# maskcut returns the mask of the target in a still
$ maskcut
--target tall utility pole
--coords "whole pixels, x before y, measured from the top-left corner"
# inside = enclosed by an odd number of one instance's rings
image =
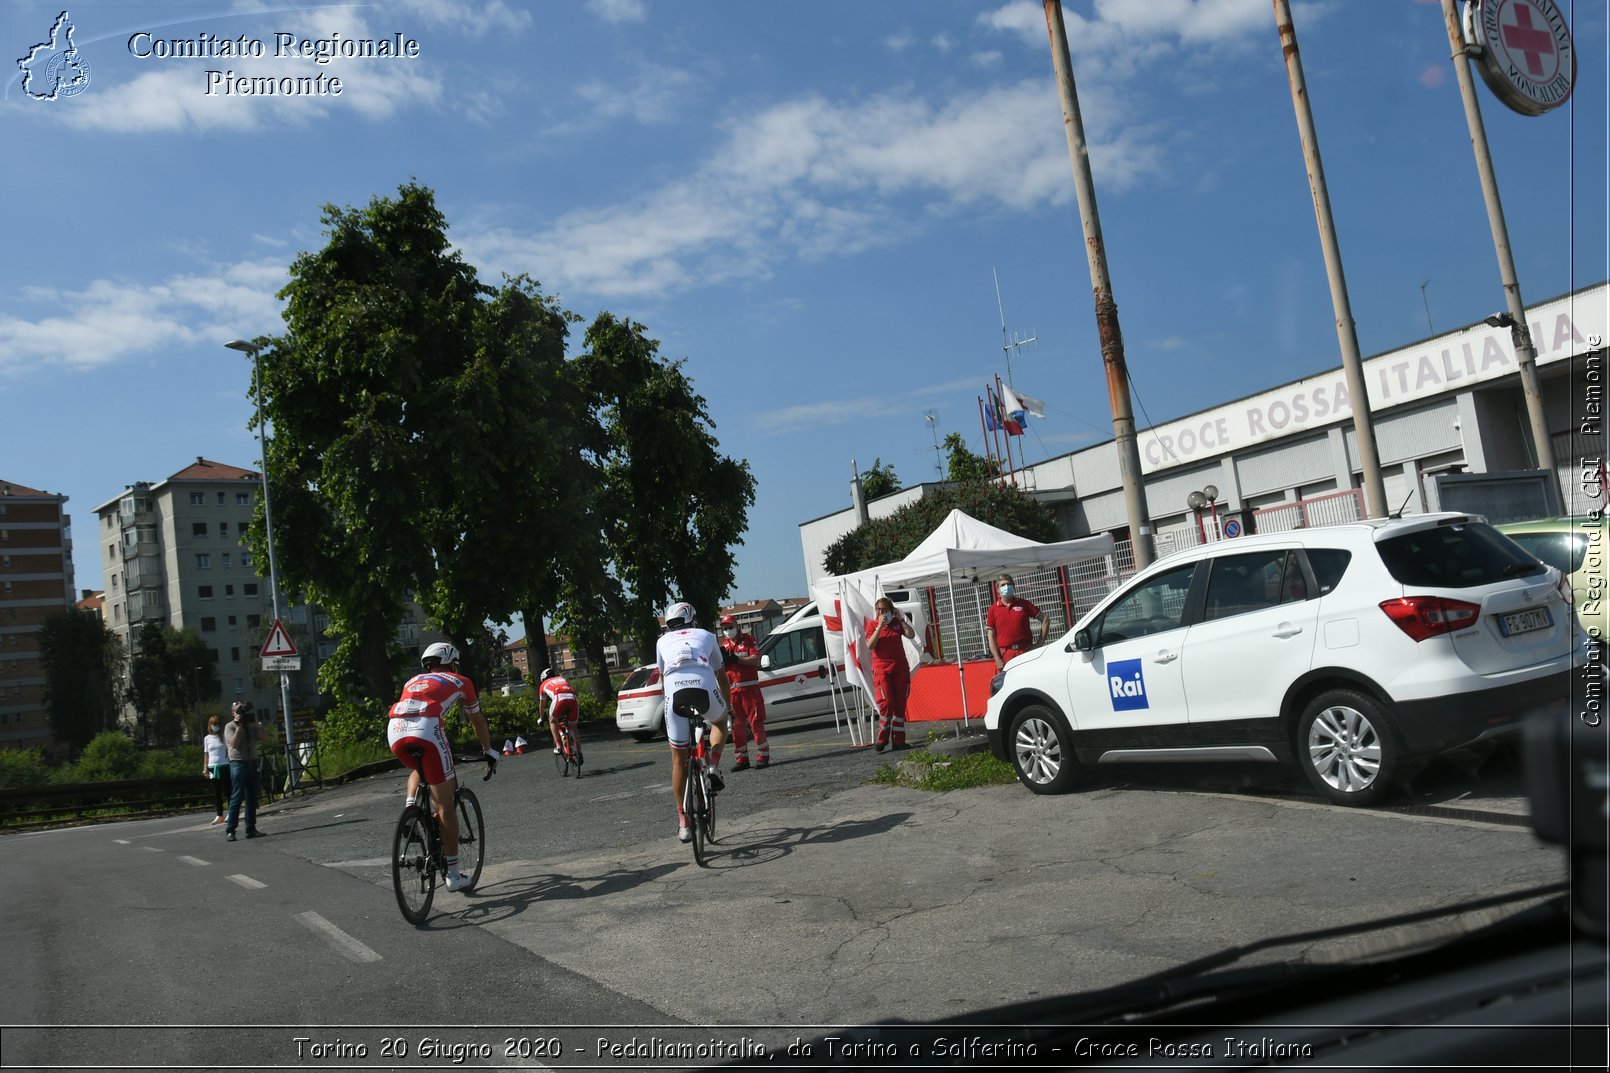
[[[1146,509],[1141,465],[1117,310],[1110,282],[1083,125],[1077,97],[1060,0],[1043,0],[1055,72],[1062,104],[1064,121],[1091,278],[1098,332],[1106,374],[1120,474],[1136,570],[1144,569],[1154,560],[1153,533]]]
[[[1273,0],[1311,191],[1331,293],[1337,334],[1352,411],[1353,423],[1368,517],[1383,518],[1389,513],[1374,434],[1373,421],[1351,309],[1319,149],[1288,0]]]
[[[1505,295],[1507,314],[1538,466],[1549,473],[1558,488],[1558,479],[1536,365],[1536,352],[1527,323],[1489,147],[1469,65],[1470,47],[1465,38],[1456,0],[1441,0],[1451,49],[1451,56],[1463,103]]]

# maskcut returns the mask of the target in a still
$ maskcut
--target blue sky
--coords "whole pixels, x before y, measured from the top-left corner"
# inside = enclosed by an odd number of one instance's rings
[[[454,241],[485,276],[527,271],[588,321],[602,309],[643,321],[705,394],[724,451],[749,460],[760,483],[733,600],[804,593],[798,523],[847,506],[851,463],[891,462],[906,483],[936,477],[933,433],[961,432],[981,450],[976,400],[986,379],[1005,371],[993,273],[998,271],[1008,327],[1039,339],[1012,362],[1016,386],[1048,404],[1023,443],[1032,462],[1112,435],[1068,156],[1039,0],[563,0],[394,0],[370,5],[82,2],[68,8],[90,83],[70,98],[30,100],[13,62],[46,37],[62,6],[9,0],[0,15],[9,64],[0,114],[7,249],[0,276],[0,476],[71,496],[79,587],[101,586],[91,510],[135,480],[160,480],[199,456],[253,466],[247,361],[222,343],[279,329],[277,291],[296,252],[319,247],[322,205],[359,205],[413,178],[435,189]],[[1068,0],[1065,7],[1115,293],[1144,427],[1340,364],[1333,314],[1270,0]],[[1480,319],[1504,302],[1438,3],[1415,0],[1338,0],[1293,5],[1362,350],[1366,356]],[[1537,302],[1607,278],[1605,6],[1564,1],[1579,53],[1578,87],[1567,106],[1538,119],[1517,116],[1480,89],[1524,297]],[[404,37],[419,42],[414,59],[274,57],[277,33],[303,39]],[[208,71],[341,78],[340,96],[250,97],[208,92]],[[147,41],[262,40],[264,58],[163,59]]]

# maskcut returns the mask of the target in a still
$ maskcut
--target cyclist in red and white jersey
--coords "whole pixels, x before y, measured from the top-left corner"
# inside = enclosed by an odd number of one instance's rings
[[[668,606],[664,615],[666,631],[656,644],[656,661],[666,702],[664,717],[667,736],[672,752],[672,787],[679,824],[679,839],[685,843],[692,839],[692,831],[682,806],[691,737],[688,720],[673,710],[672,702],[677,690],[695,688],[705,690],[710,696],[709,711],[704,717],[710,728],[707,759],[710,782],[715,791],[725,787],[719,767],[721,748],[725,738],[725,725],[730,704],[730,686],[726,675],[722,673],[723,651],[712,633],[696,626],[694,608],[683,601]]]
[[[454,797],[457,787],[452,754],[442,722],[455,706],[461,706],[473,726],[493,772],[500,755],[492,748],[488,729],[473,682],[459,673],[459,653],[451,643],[439,642],[428,646],[421,657],[422,671],[405,684],[401,698],[389,709],[388,740],[393,753],[411,769],[405,800],[412,802],[422,774],[430,789],[431,798],[440,821],[447,868],[447,889],[454,892],[468,886],[471,878],[461,875],[458,861],[459,833]],[[421,770],[414,767],[409,749],[422,749]]]
[[[548,719],[556,756],[561,753],[558,724],[561,719],[568,724],[575,750],[574,760],[578,768],[582,762],[581,743],[579,733],[579,704],[575,690],[562,675],[550,667],[542,672],[538,693],[539,701],[545,697],[549,703]]]

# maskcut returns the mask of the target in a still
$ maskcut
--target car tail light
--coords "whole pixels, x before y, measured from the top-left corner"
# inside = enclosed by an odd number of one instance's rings
[[[658,684],[661,680],[661,673],[657,668],[649,672],[649,676],[646,684],[650,686]]]
[[[1429,596],[1411,596],[1382,602],[1379,606],[1394,623],[1416,642],[1458,630],[1474,624],[1480,615],[1480,606],[1469,602]]]

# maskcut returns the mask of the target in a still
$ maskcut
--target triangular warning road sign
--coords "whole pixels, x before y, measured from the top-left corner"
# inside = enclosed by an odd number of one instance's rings
[[[298,654],[297,650],[280,620],[276,619],[259,654],[263,658],[294,656]]]

